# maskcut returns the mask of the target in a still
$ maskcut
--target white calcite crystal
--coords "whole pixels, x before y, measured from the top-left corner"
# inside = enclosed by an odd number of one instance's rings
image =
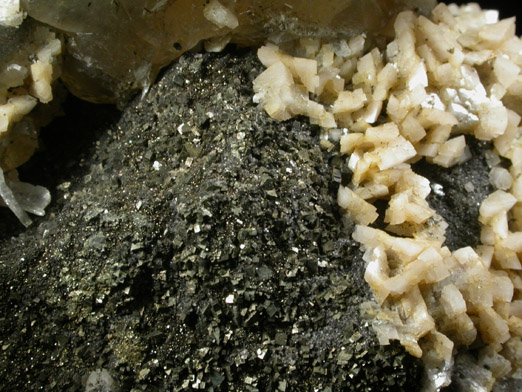
[[[212,0],[207,4],[203,7],[203,13],[204,17],[219,28],[227,28],[232,30],[238,27],[239,23],[237,18],[233,11],[229,9],[223,5],[217,0]]]
[[[3,0],[0,4],[0,25],[12,27],[16,27],[21,24],[25,16],[23,12],[20,7],[20,0]]]

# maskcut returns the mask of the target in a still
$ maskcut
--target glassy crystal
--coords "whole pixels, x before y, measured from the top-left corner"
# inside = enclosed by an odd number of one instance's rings
[[[261,1],[251,0],[232,1],[154,0],[141,1],[127,0],[93,0],[88,2],[75,0],[22,0],[22,9],[31,17],[64,32],[67,44],[62,78],[70,90],[81,98],[96,102],[124,102],[135,89],[147,89],[161,68],[205,40],[213,39],[209,46],[218,48],[228,41],[242,45],[259,44],[268,37],[279,41],[298,36],[328,37],[339,35],[343,36],[381,31],[396,13],[406,8],[415,8],[427,13],[435,4],[435,0],[400,0],[396,1],[378,0],[326,0],[322,1],[280,0]]]

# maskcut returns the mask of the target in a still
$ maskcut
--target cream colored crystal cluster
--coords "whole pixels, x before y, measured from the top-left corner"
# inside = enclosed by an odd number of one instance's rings
[[[50,104],[44,110],[34,111],[38,104],[49,104],[53,100],[53,82],[60,76],[61,66],[60,59],[62,43],[48,27],[32,24],[26,26],[23,33],[26,37],[25,46],[8,59],[2,58],[4,66],[0,71],[0,203],[10,208],[26,227],[32,222],[26,212],[44,216],[44,210],[50,201],[50,192],[42,187],[20,182],[17,175],[16,168],[27,161],[38,146],[38,131],[51,117],[48,112],[54,108]],[[9,20],[7,10],[2,17],[4,21]],[[16,8],[10,10],[15,12]]]
[[[408,11],[397,15],[387,45],[374,46],[364,35],[328,43],[317,39],[303,39],[279,46],[270,43],[258,50],[259,58],[267,68],[254,82],[255,98],[274,119],[283,120],[302,114],[325,129],[328,136],[322,141],[324,148],[334,148],[337,141],[353,174],[350,185],[339,189],[338,202],[348,220],[357,224],[352,237],[363,246],[366,269],[365,278],[373,291],[377,304],[366,309],[374,315],[373,323],[382,345],[397,339],[413,356],[422,357],[430,369],[448,370],[458,349],[482,341],[484,345],[480,360],[490,367],[490,389],[495,379],[507,376],[522,377],[522,267],[518,257],[522,252],[522,144],[520,140],[522,105],[522,40],[515,35],[514,18],[499,21],[497,11],[484,11],[476,4],[461,6],[439,4],[428,18]],[[451,252],[444,244],[447,224],[427,203],[426,198],[430,192],[430,181],[412,171],[411,164],[423,158],[433,164],[449,167],[463,162],[471,156],[463,134],[493,142],[497,165],[491,170],[490,181],[497,189],[480,206],[481,245],[474,249],[467,247]],[[389,200],[384,217],[385,231],[370,226],[379,218],[373,202],[377,199]],[[436,389],[450,382],[446,376],[433,380],[432,388]],[[509,169],[501,168],[499,155],[512,163]]]

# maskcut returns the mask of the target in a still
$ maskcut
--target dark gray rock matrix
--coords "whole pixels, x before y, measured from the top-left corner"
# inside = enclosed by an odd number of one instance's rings
[[[363,277],[364,265],[359,247],[351,239],[350,227],[343,227],[336,202],[338,182],[349,180],[349,171],[335,153],[320,149],[320,130],[302,118],[278,124],[252,103],[252,80],[262,71],[254,52],[233,50],[220,54],[187,54],[168,69],[143,99],[137,98],[105,131],[82,133],[83,122],[101,127],[95,116],[118,117],[102,108],[61,122],[68,130],[58,139],[71,137],[75,145],[49,146],[31,164],[54,194],[50,212],[26,231],[8,227],[16,222],[7,211],[2,211],[0,269],[0,389],[22,391],[38,390],[83,391],[88,376],[119,390],[294,391],[418,391],[422,374],[420,362],[405,354],[400,345],[379,346],[369,322],[360,315],[360,303],[372,299]],[[443,216],[459,221],[476,219],[478,204],[487,193],[487,171],[480,155],[458,169],[456,186],[445,174],[438,177],[448,192],[432,199]],[[452,247],[468,245],[477,235],[478,226],[460,224],[457,235],[449,239]],[[463,187],[471,181],[478,191],[469,199]],[[468,199],[465,209],[443,210]],[[48,177],[37,165],[58,159],[47,168]],[[87,146],[77,153],[80,140]],[[474,152],[485,147],[475,143]]]

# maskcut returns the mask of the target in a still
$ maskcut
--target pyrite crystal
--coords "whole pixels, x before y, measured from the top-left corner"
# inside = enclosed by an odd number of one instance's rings
[[[107,127],[99,128],[106,106],[78,102],[77,116],[61,117],[50,132],[41,132],[47,146],[48,166],[34,156],[35,178],[50,178],[57,186],[46,217],[16,236],[1,218],[0,279],[0,301],[3,311],[0,320],[0,385],[15,391],[95,391],[119,391],[139,391],[388,391],[414,390],[421,380],[420,361],[407,355],[399,345],[380,346],[360,315],[359,305],[371,295],[364,283],[362,254],[339,223],[335,205],[336,187],[331,185],[331,161],[336,155],[320,148],[320,131],[303,118],[283,124],[269,118],[252,101],[252,81],[262,70],[253,50],[232,50],[222,53],[187,53],[165,71],[143,99],[137,98]],[[84,146],[90,144],[93,150],[84,155]]]
[[[66,53],[62,78],[69,90],[81,98],[96,102],[121,102],[126,100],[132,91],[148,88],[161,68],[167,65],[186,51],[206,40],[209,48],[218,48],[230,41],[242,45],[258,45],[268,37],[279,41],[298,36],[330,37],[340,35],[349,36],[363,32],[369,33],[382,31],[395,13],[408,8],[414,8],[427,13],[435,4],[435,0],[331,0],[315,1],[289,0],[283,1],[233,0],[149,0],[145,1],[123,0],[95,0],[91,1],[51,0],[21,0],[22,9],[31,17],[64,33],[66,40]]]

